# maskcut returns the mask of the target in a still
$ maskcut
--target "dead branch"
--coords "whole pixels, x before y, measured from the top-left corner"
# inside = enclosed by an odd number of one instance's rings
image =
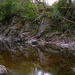
[[[21,35],[25,28],[27,24],[35,22],[43,16],[43,14],[41,15],[31,22],[28,23],[24,25],[20,32],[19,33],[18,37]]]
[[[9,31],[11,27],[10,25],[4,32],[2,35],[3,36],[5,36]]]
[[[65,18],[62,19],[67,20],[65,21],[69,22],[75,25],[75,22],[72,21]]]
[[[44,14],[41,15],[31,22],[31,23],[35,22],[40,19],[43,15]]]
[[[70,9],[75,10],[75,7],[61,7],[58,9]]]

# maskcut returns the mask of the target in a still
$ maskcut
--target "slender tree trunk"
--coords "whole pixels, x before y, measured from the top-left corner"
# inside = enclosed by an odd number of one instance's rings
[[[72,0],[69,0],[69,7],[72,3]]]

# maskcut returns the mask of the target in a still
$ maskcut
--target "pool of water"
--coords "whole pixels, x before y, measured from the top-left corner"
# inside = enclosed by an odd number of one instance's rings
[[[38,61],[33,61],[29,60],[31,61],[25,59],[24,56],[21,56],[17,58],[14,58],[17,60],[12,60],[10,55],[8,54],[10,53],[5,52],[2,54],[1,52],[0,57],[0,61],[1,59],[0,64],[1,64],[5,65],[7,69],[9,74],[7,75],[75,75],[75,63],[74,59],[71,58],[67,59],[61,59],[60,61],[60,57],[56,57],[54,54],[54,56],[50,56],[52,57],[48,59],[50,60],[46,62],[48,63],[43,64],[45,65],[39,63]]]
[[[20,65],[14,67],[16,68],[11,68],[9,67],[8,69],[9,75],[53,75],[49,72],[47,72],[41,69],[39,69],[31,63],[27,62],[22,62],[24,63],[20,63]]]

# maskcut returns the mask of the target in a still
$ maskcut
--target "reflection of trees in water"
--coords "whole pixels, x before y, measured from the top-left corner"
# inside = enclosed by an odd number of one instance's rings
[[[51,58],[49,60],[52,60],[48,62],[53,65],[52,66],[50,66],[48,71],[51,72],[53,75],[75,75],[75,72],[71,68],[72,67],[72,64],[68,62],[66,59],[65,62],[64,61],[61,62],[61,61],[58,61],[60,59],[56,58],[56,56],[54,56],[54,58],[52,59]],[[10,42],[10,41],[0,40],[0,47],[2,50],[4,49],[4,50],[8,50],[10,53],[12,57],[14,56],[12,55],[13,52],[15,53],[16,52],[16,50],[18,48],[18,51],[20,49],[20,52],[23,49],[21,48],[22,44],[19,44],[17,42]],[[29,67],[28,66],[26,67],[26,65],[24,66],[24,68],[23,67],[19,66],[19,70],[21,68],[22,70],[20,72],[23,72],[24,73],[23,70],[25,71],[26,69],[29,69],[27,71],[31,73],[30,75],[32,74],[32,75],[38,75],[40,73],[40,75],[47,75],[47,73],[43,71],[38,70],[37,68],[33,68],[34,66],[31,66],[29,65]],[[49,64],[48,65],[45,64],[46,65],[45,68],[47,68],[47,66],[49,66]],[[24,45],[25,46],[25,44]],[[56,65],[56,64],[58,64]],[[24,68],[26,68],[24,69]],[[39,53],[40,53],[40,52]],[[60,57],[59,57],[60,58]],[[56,60],[55,60],[56,59]],[[42,64],[42,63],[41,63]],[[51,69],[52,68],[52,69]]]
[[[15,53],[14,49],[15,51],[15,47],[14,44],[9,42],[10,41],[0,40],[0,49],[3,50],[8,50],[10,53],[10,55],[12,51],[13,52],[14,51]]]
[[[72,65],[70,62],[71,65],[68,65],[69,63],[68,64],[64,65],[66,64],[61,64],[61,65],[53,68],[52,74],[55,75],[75,75],[75,73],[72,68]]]

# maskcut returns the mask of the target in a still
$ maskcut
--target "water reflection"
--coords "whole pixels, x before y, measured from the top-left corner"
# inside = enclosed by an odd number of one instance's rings
[[[29,74],[27,75],[53,75],[47,72],[42,72],[44,71],[40,70],[38,71],[34,73],[34,71],[32,74],[32,72]],[[9,68],[9,75],[21,75],[17,73],[13,70],[10,70]],[[26,74],[26,73],[25,72],[25,74]]]
[[[50,73],[44,72],[40,70],[41,71],[38,71],[37,75],[52,75]]]
[[[9,75],[53,75],[51,73],[40,70],[37,69],[37,68],[34,70],[33,71],[34,67],[31,71],[25,72],[27,71],[23,70],[24,69],[23,67],[21,71],[20,73],[20,69],[13,71],[15,70],[8,69]],[[26,67],[26,69],[27,69],[27,68]],[[17,72],[18,72],[18,73],[17,74]]]
[[[75,72],[75,68],[72,68],[74,72]]]
[[[24,56],[21,56],[17,58],[16,59],[14,62],[11,60],[11,58],[8,53],[5,52],[2,56],[0,61],[0,65],[1,64],[5,65],[8,69],[9,75],[75,75],[75,62],[71,63],[73,62],[70,62],[70,60],[65,59],[67,60],[64,60],[60,59],[62,60],[58,59],[61,57],[56,58],[55,54],[53,57],[51,54],[51,58],[48,59],[50,59],[47,64],[43,64],[45,65],[38,63],[40,62],[34,61],[29,61],[24,58]],[[71,58],[71,61],[73,61],[75,60]]]

